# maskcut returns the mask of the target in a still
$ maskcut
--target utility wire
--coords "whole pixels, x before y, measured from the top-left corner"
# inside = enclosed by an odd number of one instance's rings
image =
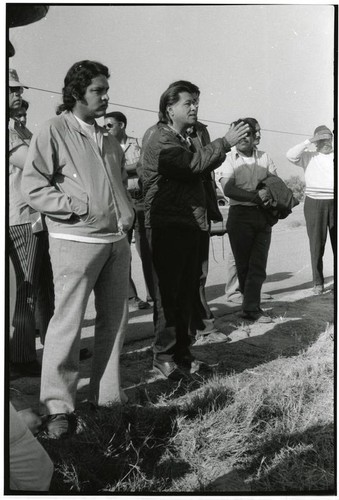
[[[109,102],[110,105],[131,109],[153,113],[158,114],[158,112],[150,109],[121,104],[117,103]],[[303,134],[291,132],[273,130],[269,129],[265,129],[263,128],[260,130],[267,132],[277,133],[291,135],[296,135],[301,136],[310,137],[310,134]],[[27,87],[32,90],[36,90],[48,93],[59,94],[57,95],[62,95],[62,93],[60,92],[43,89],[34,87]],[[199,118],[202,122],[204,122],[223,125],[230,125],[229,123]]]

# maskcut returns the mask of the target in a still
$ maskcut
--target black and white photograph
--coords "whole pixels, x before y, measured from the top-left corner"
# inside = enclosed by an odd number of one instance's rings
[[[3,415],[3,491],[4,495],[192,496],[312,498],[337,495],[336,456],[336,334],[337,164],[336,160],[338,5],[327,3],[115,3],[7,3],[2,6],[5,19],[5,147],[3,259]]]

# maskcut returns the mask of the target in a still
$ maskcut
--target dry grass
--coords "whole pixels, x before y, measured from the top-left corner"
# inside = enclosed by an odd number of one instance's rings
[[[157,404],[121,406],[114,406],[94,412],[87,409],[80,412],[80,424],[76,436],[65,442],[42,441],[56,464],[56,472],[51,489],[52,493],[171,493],[189,492],[193,493],[242,491],[270,493],[275,492],[334,492],[333,371],[333,326],[329,326],[308,349],[296,356],[279,358],[238,374],[223,376],[215,375],[208,379],[199,381],[199,388],[193,391],[191,386],[178,398],[174,385],[172,394],[159,398]]]

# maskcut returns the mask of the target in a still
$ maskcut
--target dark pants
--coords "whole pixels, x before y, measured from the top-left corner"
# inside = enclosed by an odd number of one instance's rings
[[[154,312],[154,322],[155,338],[153,346],[154,358],[163,361],[174,361],[179,362],[185,356],[190,356],[189,345],[190,345],[189,328],[192,312],[192,305],[198,285],[199,267],[199,253],[200,231],[195,229],[186,228],[173,228],[167,227],[147,230],[151,249],[156,277]]]
[[[39,283],[40,262],[43,254],[46,248],[46,239],[42,233],[33,234],[30,224],[22,224],[9,227],[9,254],[14,267],[16,279],[16,301],[13,320],[13,330],[10,341],[10,361],[14,363],[21,363],[36,361],[35,334],[35,308],[38,291]]]
[[[327,231],[329,230],[331,244],[334,253],[336,238],[336,234],[334,218],[334,200],[323,200],[313,199],[306,196],[304,206],[304,212],[310,248],[313,279],[314,285],[324,285],[323,266],[323,258],[327,236]]]
[[[148,241],[147,238],[145,224],[144,205],[141,200],[134,200],[134,207],[136,214],[134,225],[129,231],[127,236],[129,244],[131,244],[134,229],[134,231],[136,248],[141,260],[144,278],[146,287],[147,299],[154,300],[154,296],[153,269],[152,259]],[[135,284],[132,278],[131,268],[130,266],[129,283],[129,298],[137,297],[138,296]]]
[[[266,267],[271,238],[271,227],[268,223],[264,210],[255,206],[251,207],[239,205],[230,207],[227,224],[227,229],[233,254],[235,259],[240,290],[244,297],[243,302],[243,311],[258,311],[260,308],[260,299],[261,289],[266,277]]]
[[[190,332],[192,336],[196,335],[197,331],[206,332],[214,327],[211,320],[215,319],[207,303],[205,292],[205,287],[208,273],[209,255],[209,249],[210,237],[209,232],[200,231],[199,254],[198,258],[199,262],[198,279],[199,277],[199,286],[194,294],[192,317],[190,327]]]

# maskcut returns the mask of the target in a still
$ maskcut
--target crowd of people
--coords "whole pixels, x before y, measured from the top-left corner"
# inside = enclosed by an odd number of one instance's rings
[[[127,329],[129,310],[153,309],[154,336],[153,349],[153,368],[164,377],[173,380],[187,379],[201,367],[201,361],[194,358],[190,346],[198,339],[225,343],[229,338],[217,328],[205,295],[208,266],[211,222],[222,219],[217,200],[218,189],[229,203],[227,230],[231,248],[227,264],[226,299],[241,304],[243,318],[251,322],[268,323],[273,319],[261,308],[262,292],[273,224],[288,214],[297,203],[291,191],[277,175],[276,167],[268,154],[258,149],[261,125],[252,117],[235,120],[222,137],[211,141],[206,126],[198,121],[200,90],[195,84],[182,80],[170,84],[160,97],[158,122],[148,129],[141,140],[127,136],[127,117],[119,111],[107,112],[110,70],[100,62],[84,60],[74,64],[66,74],[62,91],[63,101],[54,117],[45,122],[33,137],[26,126],[28,103],[22,99],[24,88],[15,69],[9,69],[9,255],[15,271],[16,300],[9,346],[11,373],[22,376],[41,376],[40,414],[44,416],[44,432],[51,439],[69,438],[76,429],[75,407],[80,360],[92,355],[88,402],[94,406],[128,402],[120,382],[119,357]],[[306,190],[305,215],[309,240],[315,295],[324,292],[323,257],[328,229],[333,248],[335,243],[334,209],[333,136],[329,127],[316,127],[312,138],[291,148],[286,157],[305,171]],[[81,329],[89,297],[94,292],[96,313],[93,352],[80,352]],[[132,278],[131,246],[133,240],[140,257],[147,296],[142,301]],[[35,344],[38,329],[43,345],[42,366],[38,363]],[[104,127],[98,125],[97,118],[104,118]]]

